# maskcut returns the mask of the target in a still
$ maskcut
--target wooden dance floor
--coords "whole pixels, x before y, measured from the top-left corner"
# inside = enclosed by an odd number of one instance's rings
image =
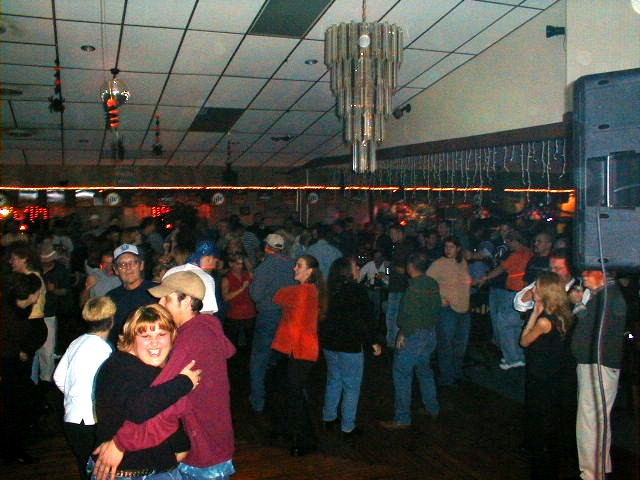
[[[388,432],[378,426],[377,421],[393,417],[393,403],[391,372],[391,356],[388,352],[380,358],[368,357],[358,420],[365,433],[354,440],[343,440],[338,432],[322,432],[320,425],[324,376],[324,361],[320,361],[313,373],[313,386],[310,395],[320,441],[320,449],[311,455],[295,458],[290,456],[287,447],[270,444],[268,421],[250,414],[248,399],[248,352],[240,352],[230,363],[233,411],[236,439],[234,462],[237,470],[234,480],[266,479],[301,480],[321,478],[350,479],[364,479],[521,480],[529,478],[529,456],[523,448],[523,407],[520,401],[507,398],[496,388],[488,388],[470,380],[439,393],[442,406],[441,416],[435,420],[415,413],[411,430]],[[26,466],[13,464],[0,467],[0,478],[8,480],[29,480],[40,478],[63,480],[78,478],[73,459],[60,432],[59,421],[61,405],[57,404],[58,418],[45,421],[28,452],[41,458],[39,464]],[[615,474],[612,479],[639,479],[638,456],[625,449],[614,447],[613,454]],[[564,433],[565,442],[562,455],[561,478],[576,478],[577,472],[573,434],[569,427]],[[483,370],[505,383],[521,381],[522,373],[498,371],[496,356],[485,364],[472,367]]]

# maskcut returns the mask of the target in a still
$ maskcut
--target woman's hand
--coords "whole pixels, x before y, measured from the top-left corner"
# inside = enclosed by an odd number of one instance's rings
[[[544,305],[542,301],[538,302],[537,301],[534,305],[533,313],[535,314],[536,318],[541,315],[544,311]]]
[[[380,344],[373,344],[372,347],[374,356],[380,356],[382,352],[382,348]]]
[[[200,377],[202,370],[193,368],[195,364],[195,360],[192,360],[188,365],[184,367],[180,374],[187,376],[193,384],[194,390],[198,385],[200,381]]]
[[[114,480],[117,468],[122,461],[125,452],[120,451],[113,441],[112,439],[98,446],[92,453],[99,456],[94,467],[93,474],[96,475],[97,480]]]

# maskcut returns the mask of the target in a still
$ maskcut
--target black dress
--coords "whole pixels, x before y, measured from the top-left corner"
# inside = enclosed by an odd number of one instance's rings
[[[526,433],[526,442],[532,450],[532,462],[531,479],[555,479],[558,475],[558,462],[559,454],[558,435],[563,418],[560,398],[563,394],[563,378],[572,361],[568,343],[563,335],[554,326],[551,331],[542,335],[525,349],[526,367],[525,395]],[[554,325],[555,317],[551,315],[545,315]]]

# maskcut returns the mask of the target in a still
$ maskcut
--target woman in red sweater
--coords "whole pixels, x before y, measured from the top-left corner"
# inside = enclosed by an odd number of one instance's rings
[[[323,312],[324,283],[317,259],[309,255],[304,255],[298,259],[294,268],[294,278],[299,284],[282,288],[275,295],[272,301],[282,307],[282,317],[272,344],[272,349],[280,354],[276,369],[275,380],[286,393],[286,405],[282,405],[283,409],[278,408],[282,402],[274,402],[274,415],[278,431],[289,436],[292,443],[290,453],[294,456],[301,456],[315,451],[318,446],[305,396],[307,385],[308,375],[319,354],[318,321]]]
[[[249,295],[249,288],[253,278],[253,274],[246,269],[246,258],[241,256],[234,256],[229,259],[229,265],[230,269],[227,274],[223,277],[221,286],[223,299],[227,304],[228,309],[226,317],[224,321],[224,330],[226,335],[237,348],[248,345],[251,346],[256,315],[256,307],[254,302]],[[241,340],[241,332],[244,336],[244,341],[242,345],[239,344]]]

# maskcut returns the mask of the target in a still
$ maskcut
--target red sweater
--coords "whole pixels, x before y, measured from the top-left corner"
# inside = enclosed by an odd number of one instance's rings
[[[314,361],[318,360],[319,352],[318,327],[319,293],[314,284],[300,284],[281,288],[273,298],[273,302],[281,306],[283,313],[272,344],[273,349],[287,355],[292,355],[295,359]]]

